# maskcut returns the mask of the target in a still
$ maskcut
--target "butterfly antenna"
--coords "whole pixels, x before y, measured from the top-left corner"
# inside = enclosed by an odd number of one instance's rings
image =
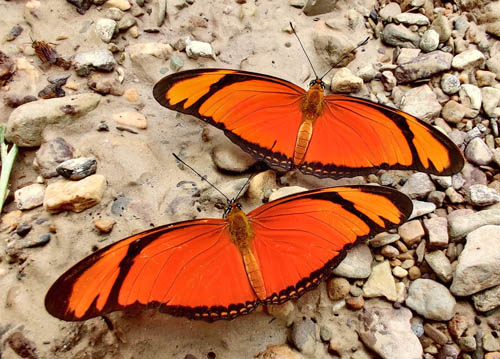
[[[316,72],[310,59],[307,54],[304,47],[293,26],[292,22],[290,22],[290,24],[291,28],[299,43],[308,61],[309,62],[312,69],[316,78],[318,79],[317,73]]]
[[[341,57],[341,59],[336,62],[320,79],[320,80],[324,78],[327,74],[348,56],[355,51],[360,47],[365,45],[368,42],[369,38],[368,36],[366,39],[361,42],[352,50],[348,53]]]
[[[176,155],[177,154],[173,153],[172,154],[176,159],[178,161],[189,168],[190,169],[204,181],[205,181],[212,187],[222,195],[228,202],[228,203],[232,201],[222,192],[205,177],[207,176],[202,175],[196,171],[193,167],[190,166]]]

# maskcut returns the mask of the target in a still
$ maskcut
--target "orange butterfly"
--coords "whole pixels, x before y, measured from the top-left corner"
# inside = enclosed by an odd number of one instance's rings
[[[271,166],[276,166],[288,170],[298,168],[301,172],[322,178],[327,177],[335,178],[375,172],[379,169],[410,169],[438,175],[449,175],[459,172],[464,164],[464,158],[457,146],[446,136],[432,126],[404,112],[359,98],[335,94],[324,95],[325,85],[319,77],[312,81],[308,91],[289,82],[272,76],[243,71],[219,69],[195,69],[169,75],[160,80],[155,86],[153,92],[155,98],[162,106],[197,117],[223,130],[226,136],[248,153]]]
[[[276,304],[300,296],[317,285],[345,256],[345,251],[357,241],[397,226],[407,219],[412,210],[412,202],[404,195],[393,189],[375,186],[347,186],[320,189],[295,194],[267,203],[245,215],[238,203],[230,202],[223,219],[199,219],[162,226],[129,237],[99,250],[72,267],[53,284],[45,298],[46,310],[54,316],[67,321],[84,320],[117,310],[134,307],[153,307],[160,306],[160,310],[173,315],[209,321],[234,318],[249,313],[260,304]]]

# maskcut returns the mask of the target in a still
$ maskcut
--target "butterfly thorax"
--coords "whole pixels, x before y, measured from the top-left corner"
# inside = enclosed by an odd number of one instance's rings
[[[246,273],[250,283],[256,295],[259,299],[264,300],[267,296],[261,271],[256,257],[254,253],[252,242],[254,236],[249,219],[241,209],[241,205],[237,204],[235,205],[231,205],[229,211],[225,214],[228,224],[228,230],[232,241],[237,247],[242,257]]]
[[[307,92],[302,105],[302,122],[299,128],[296,141],[293,160],[295,166],[300,165],[303,161],[312,136],[315,121],[321,114],[323,110],[324,88],[321,80],[315,80]]]

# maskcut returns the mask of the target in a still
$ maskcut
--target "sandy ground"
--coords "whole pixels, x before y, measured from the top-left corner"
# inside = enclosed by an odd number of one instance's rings
[[[168,209],[172,201],[186,194],[176,184],[183,180],[197,182],[199,188],[206,188],[191,172],[180,170],[170,152],[182,152],[189,163],[219,185],[244,176],[232,176],[218,172],[212,162],[210,153],[215,144],[227,140],[219,131],[208,128],[209,142],[201,142],[201,133],[206,126],[196,119],[169,111],[156,103],[152,96],[153,81],[148,82],[135,76],[128,57],[123,65],[125,72],[124,88],[136,87],[141,97],[139,104],[130,104],[122,97],[106,96],[95,111],[68,126],[50,126],[44,133],[45,140],[63,136],[83,156],[94,155],[98,162],[98,173],[106,177],[108,184],[102,203],[82,213],[66,213],[50,215],[41,208],[25,211],[24,218],[47,218],[57,229],[57,233],[46,247],[27,249],[28,260],[21,266],[0,261],[0,333],[18,328],[34,343],[40,358],[183,358],[188,353],[200,358],[212,357],[213,352],[217,358],[251,358],[271,344],[287,343],[287,324],[260,311],[230,322],[223,321],[211,324],[163,315],[154,310],[135,313],[113,313],[110,317],[116,330],[110,332],[100,318],[81,323],[66,323],[52,317],[44,310],[44,296],[51,283],[70,266],[90,253],[94,246],[101,247],[151,226],[194,217],[218,217],[223,214],[210,201],[199,204],[199,212],[187,205],[175,213]],[[291,7],[287,0],[255,2],[256,15],[241,18],[242,6],[231,0],[197,0],[194,4],[179,11],[169,4],[169,15],[159,34],[142,33],[142,29],[154,27],[154,12],[139,19],[140,37],[136,39],[121,33],[117,43],[124,46],[140,42],[174,43],[183,36],[190,34],[203,41],[210,40],[218,53],[217,60],[205,59],[191,60],[183,52],[184,69],[203,67],[241,68],[281,77],[306,87],[311,73],[308,64],[295,38],[284,30],[290,21],[294,22],[317,71],[324,72],[329,66],[316,55],[312,42],[313,33],[336,34],[325,26],[325,19],[343,19],[348,7],[344,3],[338,11],[316,17],[307,17],[298,9]],[[60,68],[53,67],[46,71],[39,69],[39,61],[30,49],[30,37],[56,43],[59,54],[70,58],[75,52],[108,47],[95,34],[93,22],[104,15],[94,6],[84,15],[78,14],[73,6],[63,0],[42,1],[36,17],[25,10],[25,1],[0,1],[0,35],[4,36],[14,25],[20,24],[25,30],[17,40],[0,45],[3,51],[13,58],[26,57],[40,71],[33,95],[45,86],[47,75],[63,72]],[[148,118],[148,128],[136,135],[115,130],[110,115],[125,110],[138,110]],[[12,176],[13,189],[35,180],[37,175],[32,166],[35,149],[21,151]],[[373,39],[349,66],[354,72],[362,65],[376,60],[375,48],[382,45]],[[101,216],[111,217],[118,221],[110,235],[98,235],[91,221]],[[296,175],[290,181],[306,187],[326,186],[337,182]],[[123,196],[133,200],[120,216],[110,214],[114,199]],[[354,43],[368,36],[363,25],[357,31],[345,30]],[[209,27],[193,29],[190,25],[192,18],[205,18]],[[71,79],[79,84],[79,92],[87,92],[86,79],[77,77],[73,71]],[[300,299],[299,303],[315,301],[320,294],[318,290]],[[2,358],[18,358],[4,342]],[[4,107],[0,110],[0,122],[6,123],[11,109]],[[96,132],[97,127],[103,120],[110,125],[111,132]],[[372,1],[350,3],[350,10],[361,6],[370,9]],[[150,68],[152,80],[163,76],[157,68]],[[345,335],[357,337],[351,328]],[[66,36],[67,40],[57,41],[57,36]],[[154,8],[154,3],[149,2],[145,8]],[[370,356],[363,351],[357,357]],[[12,202],[6,210],[15,209]],[[55,346],[63,348],[54,353]],[[21,269],[23,276],[16,276]]]

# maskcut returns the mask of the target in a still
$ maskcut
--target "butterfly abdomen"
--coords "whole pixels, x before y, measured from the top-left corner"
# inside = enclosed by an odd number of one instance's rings
[[[320,84],[314,84],[307,92],[302,105],[302,122],[298,130],[294,153],[293,160],[295,167],[301,164],[304,158],[312,136],[315,120],[321,115],[323,108],[324,91]]]
[[[237,246],[241,254],[247,276],[251,286],[259,299],[263,300],[267,297],[263,279],[260,267],[253,251],[252,241],[254,236],[251,226],[245,213],[240,209],[234,206],[227,216],[229,227],[228,228],[232,242]]]

